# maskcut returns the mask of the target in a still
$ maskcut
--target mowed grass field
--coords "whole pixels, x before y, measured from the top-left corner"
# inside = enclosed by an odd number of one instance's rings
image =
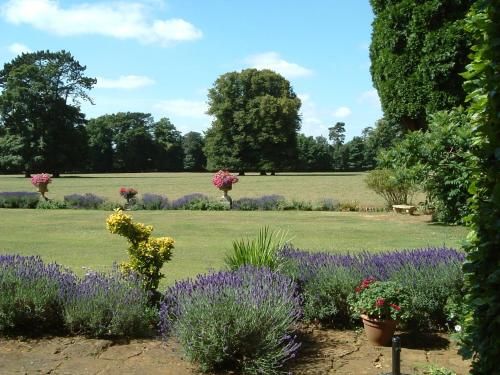
[[[274,194],[283,195],[287,200],[316,201],[325,198],[331,198],[340,201],[351,201],[356,200],[361,206],[376,207],[383,207],[384,203],[383,199],[367,188],[364,182],[366,173],[279,173],[275,176],[261,176],[255,173],[250,173],[244,176],[240,176],[240,181],[234,185],[231,195],[233,199],[245,197],[255,197]],[[109,174],[63,175],[48,185],[49,190],[48,197],[62,201],[65,195],[76,193],[79,194],[92,193],[118,202],[122,200],[118,192],[120,187],[131,187],[137,189],[139,194],[150,193],[165,195],[172,200],[191,193],[200,193],[216,198],[222,194],[211,184],[213,173],[151,173],[123,174]],[[0,191],[36,191],[29,179],[19,175],[0,175]],[[416,200],[423,200],[423,196],[417,196]]]
[[[154,236],[172,236],[176,242],[172,261],[166,264],[163,271],[166,275],[162,287],[177,280],[222,267],[225,254],[230,250],[232,241],[239,238],[254,237],[262,226],[286,230],[295,247],[316,251],[343,252],[374,251],[416,248],[430,246],[448,246],[458,248],[468,232],[465,227],[436,225],[429,222],[429,217],[400,215],[389,212],[382,213],[304,212],[290,211],[266,212],[154,211],[130,211],[136,221],[154,225]],[[83,275],[85,266],[95,270],[108,270],[113,262],[119,262],[127,258],[125,239],[106,232],[105,221],[110,212],[88,210],[44,210],[0,209],[0,253],[16,253],[24,255],[41,255],[44,260],[57,262]],[[280,194],[290,199],[311,200],[330,197],[340,200],[357,200],[371,206],[373,194],[362,186],[362,174],[325,174],[318,175],[244,176],[231,192],[234,199],[240,196],[259,196],[265,194]],[[121,185],[135,187],[141,192],[162,194],[175,198],[193,192],[200,192],[216,198],[220,193],[211,185],[211,174],[143,174],[139,175],[76,176],[56,179],[49,187],[51,198],[60,199],[66,194],[92,192],[112,199]],[[19,176],[0,176],[0,191],[32,190],[29,180]],[[320,191],[329,191],[330,187],[335,194],[322,196]],[[315,181],[314,189],[307,190],[310,181]],[[268,191],[261,192],[260,185],[268,186]],[[287,182],[284,187],[277,183],[280,179]],[[339,190],[339,186],[344,186],[345,191]],[[305,190],[301,196],[300,187]]]

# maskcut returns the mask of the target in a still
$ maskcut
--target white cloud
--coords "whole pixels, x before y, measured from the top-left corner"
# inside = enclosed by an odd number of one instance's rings
[[[8,46],[9,51],[13,53],[15,55],[19,55],[23,53],[28,53],[32,52],[30,48],[23,44],[19,43],[13,43]]]
[[[306,93],[299,93],[298,96],[302,103],[300,114],[301,116],[301,128],[300,132],[308,136],[318,136],[323,135],[328,133],[328,127],[324,124],[320,111],[317,107],[316,103],[312,99],[310,95]]]
[[[155,81],[148,77],[144,76],[130,75],[125,76],[121,76],[117,79],[110,79],[106,78],[98,77],[96,86],[97,88],[112,89],[135,89],[151,85],[155,83]]]
[[[173,100],[165,100],[158,103],[154,106],[155,108],[168,116],[175,115],[175,116],[191,118],[207,118],[209,117],[206,113],[208,109],[207,103],[200,101],[196,101],[181,99],[175,99]]]
[[[375,89],[371,89],[360,94],[358,98],[359,103],[369,105],[373,107],[380,108],[381,108],[380,97],[379,99],[378,93]]]
[[[164,46],[170,45],[176,42],[194,40],[202,37],[202,32],[193,25],[182,19],[170,19],[166,20],[152,19],[149,15],[150,9],[144,4],[119,2],[90,4],[86,3],[65,8],[61,7],[56,0],[11,0],[1,7],[1,15],[7,21],[14,24],[28,24],[40,30],[63,36],[92,34],[124,39],[136,39],[143,43],[157,43]]]
[[[267,52],[265,53],[257,54],[247,58],[246,61],[252,68],[261,69],[269,69],[281,74],[288,78],[293,78],[300,77],[309,76],[313,74],[312,70],[306,68],[294,63],[291,63],[281,58],[277,52]]]
[[[342,118],[348,117],[352,112],[350,108],[348,107],[343,106],[338,108],[333,112],[333,116],[335,117]]]

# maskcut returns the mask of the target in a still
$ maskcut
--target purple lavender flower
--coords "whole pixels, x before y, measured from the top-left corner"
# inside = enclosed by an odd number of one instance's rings
[[[251,370],[255,373],[273,373],[289,359],[294,357],[300,345],[293,334],[294,326],[301,316],[301,300],[297,292],[295,283],[289,278],[265,268],[256,268],[247,266],[234,271],[225,271],[204,275],[199,275],[196,279],[181,281],[167,289],[164,300],[161,304],[159,330],[163,338],[172,332],[179,338],[189,358],[200,364],[204,371],[226,366]],[[207,345],[213,351],[206,351]]]
[[[170,205],[171,209],[185,209],[191,204],[194,202],[202,200],[207,200],[208,202],[208,197],[205,195],[198,193],[195,193],[191,194],[185,195],[177,199],[172,201]]]
[[[33,192],[0,192],[0,208],[36,208],[39,201],[39,193]]]
[[[64,201],[69,208],[86,209],[98,209],[106,200],[103,198],[98,196],[91,193],[86,193],[84,194],[72,194],[64,196]]]
[[[160,195],[156,194],[147,193],[142,195],[141,202],[140,202],[143,209],[150,210],[164,210],[169,208],[168,198],[165,196]]]

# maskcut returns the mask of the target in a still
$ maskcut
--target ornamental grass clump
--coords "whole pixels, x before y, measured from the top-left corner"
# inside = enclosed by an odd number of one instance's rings
[[[198,364],[203,372],[233,370],[249,374],[277,374],[284,373],[284,366],[289,359],[294,358],[299,347],[294,331],[301,315],[300,302],[295,283],[287,277],[271,271],[267,268],[243,267],[235,271],[227,271],[206,275],[200,275],[194,280],[181,281],[166,290],[164,299],[160,307],[160,332],[164,338],[171,334],[178,338],[189,360]]]
[[[129,258],[129,262],[124,262],[120,265],[122,270],[127,273],[132,271],[138,273],[143,280],[144,288],[155,296],[160,279],[165,276],[160,272],[165,262],[170,261],[174,244],[174,240],[169,237],[150,237],[154,227],[145,225],[141,223],[134,223],[131,216],[125,214],[122,210],[118,209],[106,219],[107,228],[111,233],[120,235],[126,238],[130,244],[128,248]]]
[[[287,238],[287,233],[280,230],[272,231],[266,226],[260,229],[256,239],[249,240],[242,239],[233,241],[233,250],[225,257],[225,263],[229,269],[234,270],[242,266],[249,265],[260,267],[268,267],[273,270],[279,270],[284,261],[279,251],[289,242]]]
[[[157,314],[155,310],[149,306],[149,296],[142,286],[140,277],[132,273],[125,275],[115,268],[110,274],[91,272],[86,274],[77,284],[70,294],[66,296],[64,306],[64,319],[66,328],[73,334],[81,334],[92,337],[115,336],[131,336],[136,337],[150,334]]]
[[[34,335],[43,333],[60,331],[63,326],[63,303],[66,295],[71,293],[77,280],[74,274],[56,264],[44,264],[39,256],[26,257],[18,255],[0,255],[0,333],[7,334],[25,334]]]

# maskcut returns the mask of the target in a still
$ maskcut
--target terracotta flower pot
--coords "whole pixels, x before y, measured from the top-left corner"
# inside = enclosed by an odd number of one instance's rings
[[[364,329],[367,336],[369,342],[374,345],[379,346],[384,346],[388,345],[395,331],[397,323],[395,320],[380,320],[371,318],[366,315],[361,315],[362,320],[364,325]]]

